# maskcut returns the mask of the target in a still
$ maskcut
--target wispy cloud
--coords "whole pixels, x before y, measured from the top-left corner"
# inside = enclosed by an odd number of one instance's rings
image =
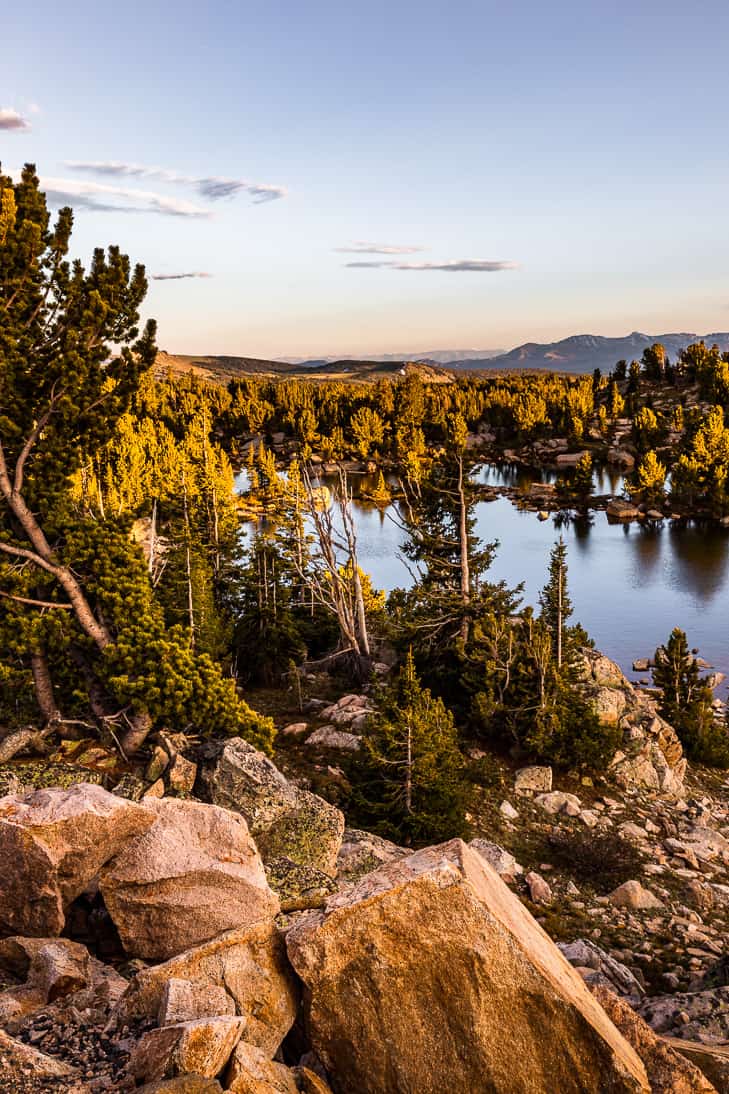
[[[357,240],[345,246],[334,248],[335,253],[356,254],[406,255],[418,253],[428,249],[422,246],[381,244],[365,241]]]
[[[182,173],[175,170],[120,161],[66,161],[65,166],[76,171],[114,178],[143,179],[154,180],[169,184],[187,186],[196,190],[199,195],[209,200],[214,201],[232,197],[239,193],[247,193],[255,203],[264,203],[282,198],[287,195],[287,190],[283,186],[223,176],[198,176]]]
[[[0,108],[0,130],[11,131],[20,131],[30,129],[30,122],[24,117],[12,108]]]
[[[159,281],[170,281],[190,279],[204,279],[211,278],[213,275],[207,272],[199,271],[165,274],[158,274],[152,275],[152,280]]]
[[[53,178],[41,178],[41,188],[45,191],[49,204],[54,207],[67,205],[92,211],[138,214],[155,214],[187,218],[208,218],[211,214],[208,210],[186,201],[145,190],[139,190],[99,183]]]
[[[400,270],[462,272],[496,272],[518,268],[518,263],[510,261],[501,261],[465,259],[440,262],[420,262],[414,263],[387,261],[353,261],[345,264],[347,268],[386,268]]]

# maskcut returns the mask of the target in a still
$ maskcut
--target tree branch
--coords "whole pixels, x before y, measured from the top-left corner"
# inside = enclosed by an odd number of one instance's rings
[[[40,417],[25,443],[16,463],[12,488],[13,494],[18,495],[22,489],[25,463],[42,432],[53,414],[56,404],[64,392],[56,393],[54,383],[51,393],[49,406],[45,413]]]
[[[65,610],[74,610],[71,604],[45,601],[11,594],[0,590],[0,597],[14,602],[42,608]]]

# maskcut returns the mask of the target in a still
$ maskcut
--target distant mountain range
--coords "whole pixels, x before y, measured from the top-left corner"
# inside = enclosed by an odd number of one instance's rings
[[[391,353],[368,355],[367,360],[376,363],[391,363],[400,364],[404,361],[419,362],[447,366],[453,361],[462,364],[471,360],[487,360],[507,352],[502,349],[444,349],[410,353]],[[341,362],[362,360],[354,355],[324,356],[314,358],[300,357],[277,358],[278,361],[310,369],[322,367]]]
[[[622,338],[611,338],[594,335],[575,335],[553,343],[526,343],[507,352],[492,350],[442,350],[410,355],[384,354],[364,359],[352,357],[293,358],[273,360],[221,355],[183,355],[160,352],[157,359],[157,371],[192,372],[218,382],[227,383],[231,378],[244,375],[287,376],[354,381],[369,381],[395,376],[405,369],[418,371],[425,380],[447,382],[457,370],[490,371],[549,370],[574,373],[591,373],[596,367],[608,373],[621,358],[629,362],[640,358],[645,348],[659,341],[665,346],[670,358],[675,359],[679,351],[693,342],[702,340],[709,346],[717,344],[722,352],[729,352],[729,333],[694,334],[685,332],[652,335],[634,332]]]
[[[488,354],[480,358],[450,359],[448,367],[452,369],[542,369],[582,373],[591,373],[596,367],[605,372],[612,370],[618,360],[624,359],[629,363],[634,359],[640,359],[644,349],[658,342],[664,345],[670,358],[675,359],[679,351],[694,342],[702,340],[709,346],[717,344],[722,352],[729,351],[729,333],[715,333],[700,335],[685,332],[653,335],[634,332],[624,337],[612,338],[595,335],[575,335],[553,343],[526,343],[508,352],[494,355]]]

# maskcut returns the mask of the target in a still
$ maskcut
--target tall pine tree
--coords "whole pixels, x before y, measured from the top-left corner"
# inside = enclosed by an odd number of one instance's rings
[[[380,697],[379,707],[364,735],[362,753],[354,772],[356,807],[363,820],[384,834],[407,843],[427,842],[462,834],[465,826],[465,785],[463,777],[463,758],[459,750],[453,717],[443,703],[422,686],[416,673],[413,653],[409,652],[396,683]]]

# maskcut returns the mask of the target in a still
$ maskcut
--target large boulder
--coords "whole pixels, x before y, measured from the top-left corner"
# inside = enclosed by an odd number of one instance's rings
[[[313,793],[298,788],[285,777],[267,756],[241,738],[235,738],[224,743],[212,742],[206,747],[204,764],[199,781],[203,796],[212,803],[240,813],[244,817],[265,861],[285,857],[302,866],[312,866],[331,876],[335,875],[337,858],[344,829],[344,818],[340,810]]]
[[[708,1080],[700,1069],[658,1037],[630,1006],[606,987],[598,985],[592,988],[593,993],[614,1024],[633,1047],[644,1063],[651,1082],[651,1094],[717,1094],[716,1089]]]
[[[71,902],[94,883],[102,867],[130,841],[138,837],[153,825],[155,817],[141,806],[110,794],[97,785],[79,784],[66,789],[41,789],[25,796],[7,796],[0,799],[0,935],[56,936],[63,930],[66,912]]]
[[[275,917],[280,903],[267,884],[263,864],[243,818],[233,812],[201,803],[174,799],[146,799],[141,806],[154,822],[146,832],[131,843],[102,871],[99,888],[128,955],[151,959],[167,959],[225,931]]]
[[[246,1040],[273,1056],[295,1019],[298,1005],[298,989],[287,959],[283,939],[273,923],[264,921],[247,928],[227,932],[162,964],[139,971],[130,983],[116,1010],[117,1024],[130,1024],[139,1019],[156,1019],[160,1014],[168,984],[173,979],[190,981],[201,994],[215,985],[223,988],[231,998],[236,1014],[247,1018]]]
[[[533,1094],[550,1089],[565,1094],[608,1094],[650,1091],[644,1068],[635,1052],[617,1031],[581,980],[537,923],[486,862],[458,839],[382,867],[328,901],[324,911],[304,914],[287,935],[288,956],[305,985],[305,1020],[313,1046],[340,1094],[382,1094],[397,1091],[421,1094],[470,1094],[481,1090],[501,1094]]]

